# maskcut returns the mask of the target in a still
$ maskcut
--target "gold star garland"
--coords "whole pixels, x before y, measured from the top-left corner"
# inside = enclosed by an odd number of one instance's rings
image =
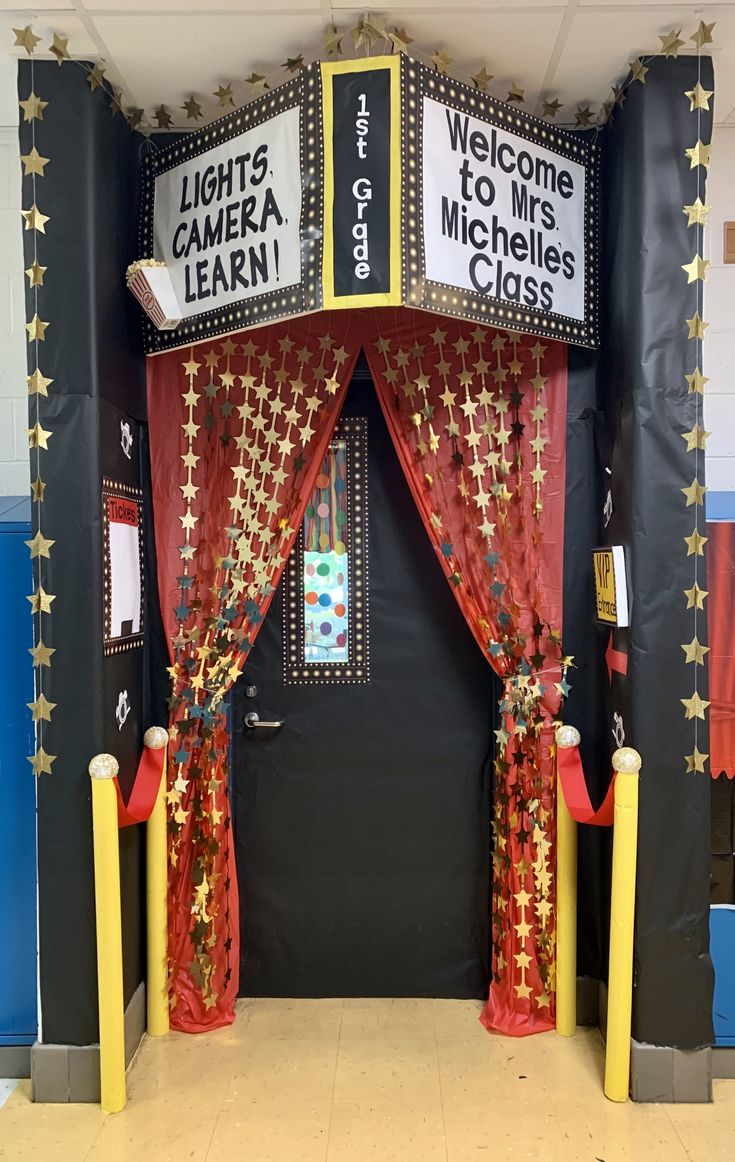
[[[711,42],[714,25],[702,22],[692,38],[697,47],[698,73],[696,86],[682,95],[689,101],[689,110],[696,115],[696,143],[684,151],[690,168],[696,170],[697,194],[694,204],[682,207],[687,217],[687,229],[693,233],[694,257],[683,266],[688,285],[694,283],[696,294],[696,310],[693,318],[685,320],[688,331],[688,340],[694,347],[694,371],[685,375],[688,396],[693,396],[694,427],[681,434],[694,461],[692,482],[681,490],[687,511],[692,510],[693,533],[684,537],[687,558],[692,557],[693,586],[683,591],[687,609],[692,611],[692,639],[681,644],[687,666],[691,666],[692,696],[681,699],[686,720],[693,723],[693,750],[685,759],[687,773],[704,773],[709,754],[699,750],[699,721],[705,721],[710,702],[702,698],[699,691],[700,666],[704,668],[709,647],[699,643],[699,616],[705,609],[704,603],[709,593],[699,586],[700,565],[704,560],[704,547],[708,538],[699,530],[703,518],[706,488],[700,481],[704,468],[704,454],[708,435],[703,426],[703,397],[707,380],[702,371],[702,356],[704,332],[707,325],[702,316],[704,282],[709,264],[702,256],[704,251],[704,228],[709,207],[702,202],[704,176],[710,161],[711,144],[702,142],[702,111],[709,111],[709,99],[714,94],[701,86],[701,69],[702,47]]]
[[[33,565],[35,591],[28,596],[34,623],[34,645],[29,651],[33,660],[35,697],[28,705],[33,717],[36,749],[28,759],[35,775],[50,774],[56,757],[45,749],[45,724],[50,723],[57,704],[47,700],[43,686],[55,650],[44,644],[44,631],[48,637],[48,624],[55,595],[44,588],[50,584],[52,552],[55,540],[45,535],[44,502],[46,484],[42,478],[42,464],[54,431],[43,427],[42,400],[47,398],[53,380],[42,373],[42,346],[50,323],[40,318],[40,297],[47,268],[39,262],[39,235],[46,236],[51,216],[41,212],[38,202],[41,195],[39,184],[50,161],[38,152],[36,140],[36,122],[41,121],[48,102],[41,100],[35,92],[34,51],[40,40],[29,27],[14,30],[17,44],[25,48],[30,58],[31,87],[28,96],[20,101],[24,123],[30,126],[31,149],[21,157],[24,178],[29,177],[31,186],[31,207],[21,212],[28,237],[26,251],[31,250],[32,260],[25,272],[31,293],[31,317],[25,325],[32,357],[32,370],[27,377],[29,416],[28,438],[32,473],[31,494],[36,532],[32,539],[26,542]]]

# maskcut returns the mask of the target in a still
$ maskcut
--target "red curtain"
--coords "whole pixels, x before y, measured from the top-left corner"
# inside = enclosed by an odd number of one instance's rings
[[[735,777],[735,525],[730,522],[712,522],[707,525],[707,582],[709,593],[707,600],[709,684],[710,714],[710,772],[715,779],[724,771],[729,779]]]
[[[238,675],[271,599],[318,474],[358,352],[364,345],[391,435],[437,556],[480,648],[504,681],[495,771],[492,929],[494,975],[483,1021],[489,1027],[520,1035],[552,1027],[554,976],[554,789],[552,720],[566,687],[561,642],[566,395],[566,348],[560,344],[402,309],[316,315],[149,359],[149,402],[153,486],[161,603],[171,645],[170,879],[170,952],[172,1025],[189,1032],[232,1021],[239,966],[239,913],[227,791],[227,734],[221,700]]]

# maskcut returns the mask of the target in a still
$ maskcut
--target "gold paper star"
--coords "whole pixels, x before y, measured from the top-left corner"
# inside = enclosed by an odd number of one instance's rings
[[[221,108],[230,107],[234,107],[234,98],[231,84],[224,86],[220,85],[213,95],[216,97]]]
[[[39,395],[48,396],[48,387],[53,381],[53,379],[42,375],[38,367],[32,374],[26,377],[28,386],[28,395],[38,394]]]
[[[16,38],[13,47],[20,47],[24,48],[30,57],[33,53],[36,45],[40,42],[41,38],[37,36],[33,33],[32,27],[29,25],[22,29],[12,28]]]
[[[685,715],[686,719],[699,718],[704,720],[705,716],[705,711],[709,706],[711,702],[702,700],[697,691],[688,699],[680,699],[685,708],[686,713]]]
[[[132,130],[140,129],[144,116],[144,109],[135,107],[130,107],[126,113],[126,118]]]
[[[486,92],[489,84],[493,79],[493,75],[487,73],[485,66],[483,65],[481,69],[476,73],[471,76],[474,86],[481,91]]]
[[[66,60],[70,60],[70,55],[68,51],[68,37],[63,37],[56,33],[54,33],[53,41],[48,50],[56,57],[59,67]]]
[[[707,169],[710,163],[711,144],[705,144],[699,139],[694,147],[684,150],[685,154],[690,160],[690,169],[693,169],[700,165]]]
[[[528,999],[532,994],[532,988],[524,981],[520,984],[515,986],[515,990],[516,996],[520,999]]]
[[[44,169],[50,159],[41,156],[34,145],[29,154],[21,155],[21,160],[24,167],[24,177],[33,174],[44,176]]]
[[[28,430],[29,448],[37,447],[41,449],[47,450],[48,446],[48,440],[51,436],[52,432],[48,430],[44,430],[38,421],[34,426]]]
[[[689,487],[683,488],[681,490],[687,501],[687,507],[694,505],[702,505],[704,500],[704,496],[707,490],[706,486],[702,486],[696,478]]]
[[[709,378],[704,376],[699,368],[695,368],[693,373],[685,375],[688,385],[688,394],[697,394],[704,395],[704,388],[707,382],[709,382]]]
[[[34,202],[30,210],[21,211],[23,217],[25,221],[25,230],[35,230],[41,233],[45,234],[45,223],[50,220],[50,217],[41,213]]]
[[[699,610],[704,610],[704,601],[710,592],[702,590],[696,582],[691,589],[684,590],[684,593],[687,598],[687,609],[695,608]]]
[[[687,766],[686,773],[692,773],[696,772],[701,773],[705,773],[705,765],[709,757],[709,753],[703,753],[695,746],[693,753],[686,757]]]
[[[630,66],[633,81],[640,81],[641,83],[645,83],[645,76],[648,71],[648,67],[644,65],[639,57],[630,62]]]
[[[563,106],[561,102],[555,98],[552,100],[544,99],[542,107],[542,117],[548,117],[555,118],[558,112]]]
[[[29,280],[29,287],[43,286],[43,277],[48,267],[41,266],[35,259],[29,268],[26,268],[25,273]]]
[[[39,747],[34,756],[28,756],[28,761],[31,762],[34,775],[45,774],[52,774],[52,765],[58,756],[47,754],[42,747]]]
[[[270,88],[265,75],[264,75],[253,72],[245,79],[246,83],[252,86],[256,92],[263,92]]]
[[[39,503],[43,502],[46,484],[39,478],[31,483],[31,496],[33,501]]]
[[[199,369],[201,364],[195,361],[192,353],[192,356],[188,362],[182,365],[186,375],[189,376],[194,376]]]
[[[660,54],[667,58],[677,56],[680,48],[683,47],[685,42],[679,39],[681,29],[671,32],[666,36],[658,35],[661,42]]]
[[[304,61],[303,54],[299,54],[296,58],[289,58],[283,63],[282,68],[293,74],[301,70],[304,66]]]
[[[508,103],[523,103],[525,100],[525,89],[521,88],[518,84],[514,82],[509,91],[506,99]]]
[[[696,528],[691,536],[683,538],[688,547],[687,556],[695,555],[704,556],[703,546],[707,543],[708,538],[701,535]]]
[[[43,666],[50,667],[51,663],[51,656],[56,652],[55,648],[48,648],[40,638],[38,643],[28,650],[32,657],[34,667]]]
[[[445,50],[436,50],[431,59],[436,71],[443,75],[447,73],[453,62]]]
[[[709,265],[709,260],[704,260],[697,254],[689,264],[682,264],[682,269],[688,274],[688,283],[690,284],[698,280],[705,280]]]
[[[592,120],[593,114],[592,109],[587,105],[585,106],[578,106],[575,115],[575,127],[586,127],[590,125]]]
[[[185,110],[189,120],[199,120],[202,116],[202,105],[197,101],[196,97],[192,94],[184,103],[181,108]]]
[[[709,102],[709,98],[713,96],[713,91],[708,91],[703,88],[698,80],[692,90],[686,91],[684,95],[690,99],[690,112],[699,109],[709,111],[710,107]]]
[[[32,540],[23,542],[29,547],[31,560],[40,557],[50,558],[50,549],[55,544],[55,540],[46,538],[42,534],[39,529]]]
[[[47,594],[44,590],[40,584],[34,594],[26,596],[31,606],[33,614],[40,613],[50,613],[51,603],[56,599],[55,595]]]
[[[323,44],[328,55],[332,55],[337,53],[341,53],[341,36],[338,32],[336,26],[333,24],[327,28],[323,34]]]
[[[153,115],[156,120],[158,128],[167,129],[171,127],[173,123],[173,118],[168,108],[165,104],[161,104],[154,111]]]
[[[622,107],[626,97],[625,91],[624,87],[616,84],[612,86],[611,93],[612,91],[614,105]]]
[[[392,44],[394,50],[401,52],[406,53],[409,45],[413,42],[414,38],[410,37],[407,33],[405,27],[395,27],[389,34],[389,38]]]
[[[33,318],[30,322],[25,324],[25,327],[28,332],[28,342],[31,343],[36,340],[45,341],[45,331],[50,324],[39,319],[38,315],[35,313]]]
[[[697,311],[694,316],[685,320],[688,327],[688,339],[703,339],[705,330],[710,324],[703,320]]]
[[[57,704],[48,701],[41,692],[37,699],[33,702],[26,704],[32,712],[33,721],[45,720],[50,722],[51,718],[51,713]]]
[[[43,110],[47,107],[48,102],[42,100],[36,96],[32,91],[27,99],[19,101],[19,105],[23,110],[25,123],[31,123],[34,119],[43,120]]]
[[[701,645],[695,636],[689,644],[682,644],[681,648],[685,652],[686,664],[693,663],[697,665],[703,665],[705,654],[709,651],[709,647]]]
[[[87,80],[91,91],[94,92],[98,87],[102,86],[104,79],[104,70],[96,63],[88,73]]]
[[[712,32],[716,23],[715,21],[708,25],[701,21],[697,30],[689,39],[694,42],[698,49],[702,48],[713,41]]]

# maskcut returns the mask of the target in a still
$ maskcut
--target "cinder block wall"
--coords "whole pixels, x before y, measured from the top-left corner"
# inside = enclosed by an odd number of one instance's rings
[[[711,206],[705,238],[706,256],[712,263],[704,287],[704,318],[710,325],[705,333],[704,352],[704,373],[710,378],[705,390],[704,422],[711,435],[708,440],[706,468],[708,489],[707,518],[735,520],[735,264],[725,265],[723,261],[723,225],[725,221],[735,221],[735,125],[716,126],[713,136],[712,160],[707,179],[707,202]]]

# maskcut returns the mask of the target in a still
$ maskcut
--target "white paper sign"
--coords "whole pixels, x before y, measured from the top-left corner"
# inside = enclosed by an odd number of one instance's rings
[[[156,176],[155,183],[154,226],[154,255],[168,264],[183,319],[270,292],[284,290],[301,282],[300,216],[301,212],[300,111],[296,106],[235,137]]]
[[[582,322],[585,317],[585,167],[549,149],[425,96],[423,100],[423,216],[426,278],[435,282],[508,302],[528,310],[542,310]]]

